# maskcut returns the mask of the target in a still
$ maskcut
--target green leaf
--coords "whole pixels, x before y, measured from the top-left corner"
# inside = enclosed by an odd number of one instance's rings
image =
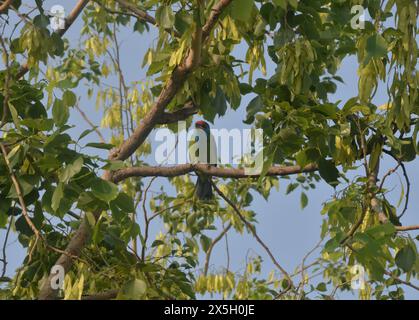
[[[145,294],[147,287],[146,283],[142,280],[138,279],[133,279],[135,280],[130,281],[124,285],[121,292],[124,297],[128,299],[141,299],[144,294]]]
[[[370,36],[367,40],[366,48],[367,54],[365,64],[368,63],[371,58],[380,58],[387,55],[388,47],[388,45],[386,41],[381,35],[377,34],[376,34],[372,36]]]
[[[18,182],[21,190],[22,196],[24,197],[32,191],[34,187],[34,185],[28,181],[23,177],[17,177]],[[10,188],[9,192],[7,196],[8,198],[12,198],[17,199],[18,197],[14,184],[12,184]],[[3,201],[3,200],[4,199],[0,200]]]
[[[80,135],[78,139],[78,141],[82,139],[91,133],[95,131],[98,127],[96,125],[95,127],[91,129],[87,129],[83,131]]]
[[[63,126],[67,121],[69,117],[69,111],[68,107],[64,105],[63,101],[59,99],[55,99],[52,110],[52,114],[53,118],[55,124],[59,127]]]
[[[329,118],[333,119],[336,117],[336,113],[338,110],[338,108],[333,104],[324,104],[322,105],[318,105],[311,108],[311,110],[315,112],[320,113]]]
[[[205,235],[201,235],[200,240],[200,242],[204,252],[207,252],[212,242],[211,238],[210,238]]]
[[[64,186],[63,183],[59,182],[57,186],[53,193],[51,203],[51,207],[53,211],[57,211],[60,206],[61,199],[62,199],[64,195],[63,188],[64,190]]]
[[[77,101],[77,97],[76,96],[72,91],[66,90],[63,95],[63,102],[66,107],[71,107],[75,105]]]
[[[114,171],[119,170],[125,167],[125,163],[123,161],[119,160],[114,160],[116,161],[110,161],[105,165],[101,168],[104,170]]]
[[[64,42],[62,38],[58,33],[54,32],[51,35],[51,52],[56,56],[62,56],[64,52]]]
[[[66,183],[75,175],[80,172],[81,169],[83,165],[83,159],[82,157],[78,157],[73,163],[69,164],[63,169],[59,175],[59,178],[61,182]]]
[[[307,193],[302,192],[301,194],[300,201],[301,209],[303,209],[307,206],[308,202],[308,198],[306,194]]]
[[[325,283],[323,282],[322,282],[318,284],[316,288],[317,291],[323,292],[327,291],[327,287]]]
[[[18,115],[18,113],[14,106],[9,102],[8,104],[10,113],[11,113],[12,118],[15,125],[18,129],[19,131],[20,129],[20,121]]]
[[[247,117],[244,123],[249,124],[251,124],[254,120],[254,116],[263,109],[263,104],[262,100],[260,96],[258,96],[251,100],[246,109],[247,113]]]
[[[240,92],[243,96],[244,95],[251,93],[253,91],[253,87],[247,83],[239,83],[239,86]]]
[[[288,3],[294,8],[292,9],[297,9],[298,5],[298,0],[288,0]]]
[[[109,202],[115,199],[118,195],[118,187],[114,184],[110,182],[106,181],[102,179],[97,179],[92,183],[91,188],[94,195],[94,196],[103,201],[108,202]]]
[[[25,118],[27,119],[23,119],[20,123],[22,125],[32,129],[36,129],[42,131],[48,131],[52,130],[53,126],[54,123],[52,119],[37,119]]]
[[[292,183],[288,184],[286,191],[286,193],[287,195],[296,189],[299,185],[298,183]]]
[[[416,156],[416,152],[414,143],[413,142],[412,138],[404,138],[406,139],[401,139],[401,146],[400,151],[395,151],[397,150],[392,149],[392,153],[397,155],[398,158],[404,162],[409,162],[415,160]]]
[[[91,212],[86,212],[86,218],[89,224],[93,229],[94,225],[95,227],[96,221],[94,214]]]
[[[336,167],[333,161],[331,160],[326,160],[323,159],[318,162],[319,167],[319,171],[320,175],[326,182],[332,186],[337,186],[335,185],[339,184],[338,178],[339,176],[339,172]]]
[[[416,261],[416,253],[414,249],[413,249],[411,245],[407,245],[398,251],[395,258],[395,263],[396,261],[397,266],[405,272],[407,272],[411,271]]]
[[[114,147],[112,144],[102,143],[89,143],[84,147],[90,147],[94,148],[110,150],[111,149]]]
[[[4,212],[0,211],[0,229],[5,227],[7,223],[8,219],[8,215]]]
[[[225,94],[219,86],[217,86],[215,98],[209,94],[209,86],[206,82],[201,89],[201,100],[200,109],[201,109],[205,119],[211,122],[215,121],[214,120],[216,115],[223,116],[227,110],[227,106]]]
[[[47,28],[47,27],[50,23],[48,17],[43,14],[42,14],[35,16],[33,20],[34,25],[40,28]]]
[[[165,29],[171,29],[173,26],[175,21],[175,17],[170,5],[166,4],[164,4],[156,10],[156,18],[158,25]]]
[[[288,9],[287,8],[287,1],[285,0],[273,0],[273,3],[278,6],[284,10]]]
[[[32,230],[28,224],[24,216],[22,215],[16,220],[15,225],[15,227],[18,232],[25,235],[29,237],[33,235],[33,231]]]
[[[116,198],[117,199],[112,200],[111,204],[111,208],[115,208],[115,206],[120,210],[125,213],[131,213],[135,211],[134,204],[134,200],[129,196],[126,193],[120,192]]]
[[[153,248],[160,246],[165,244],[165,242],[161,240],[154,240],[151,246]]]
[[[193,17],[190,15],[184,12],[180,11],[178,11],[175,16],[175,26],[178,31],[182,34],[187,30],[192,23],[193,21]]]
[[[254,0],[236,0],[231,3],[230,8],[231,16],[235,19],[243,22],[247,22],[252,16],[252,12],[254,4]]]

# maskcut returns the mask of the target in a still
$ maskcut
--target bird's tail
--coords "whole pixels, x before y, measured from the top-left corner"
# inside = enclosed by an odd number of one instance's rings
[[[212,199],[213,198],[213,194],[211,181],[209,176],[206,176],[198,175],[195,192],[196,196],[199,200],[202,200],[207,201]]]

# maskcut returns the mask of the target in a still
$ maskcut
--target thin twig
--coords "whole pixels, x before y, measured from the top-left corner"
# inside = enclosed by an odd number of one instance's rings
[[[1,274],[0,278],[4,278],[7,270],[7,264],[6,249],[8,241],[8,238],[10,233],[11,227],[13,223],[13,216],[11,216],[8,227],[6,233],[2,249],[3,258],[1,260],[3,264],[2,274]]]
[[[362,210],[360,218],[357,221],[352,227],[347,234],[340,242],[341,246],[342,245],[346,244],[347,240],[351,238],[362,224],[365,218],[368,209],[363,207],[362,205]]]
[[[8,104],[9,102],[10,80],[10,73],[9,58],[9,54],[6,48],[3,37],[1,35],[0,39],[0,43],[3,50],[4,55],[5,59],[5,64],[6,70],[4,83],[3,104],[3,113],[0,125],[1,130],[6,123],[6,119],[8,114],[9,108]]]
[[[80,114],[83,118],[92,128],[99,137],[100,141],[103,143],[105,143],[105,140],[102,134],[98,129],[88,117],[82,109],[80,108],[79,103],[78,101],[75,105],[75,107],[79,112]]]
[[[383,149],[383,152],[390,156],[399,164],[402,169],[404,178],[405,178],[406,184],[405,204],[402,213],[397,217],[400,218],[407,212],[408,206],[410,195],[410,186],[411,186],[409,177],[404,163],[395,155],[390,151],[385,149]]]
[[[222,231],[211,243],[206,253],[206,257],[204,267],[204,275],[207,275],[209,267],[209,265],[211,254],[216,244],[225,236],[232,226],[232,225],[231,221]]]
[[[303,257],[301,265],[301,289],[300,298],[301,298],[304,292],[305,282],[305,263],[308,258],[316,249],[320,247],[320,246],[323,241],[323,239],[320,239],[318,243]]]
[[[141,255],[142,261],[146,260],[145,259],[146,249],[149,232],[149,226],[150,222],[148,218],[148,215],[145,202],[147,197],[147,193],[156,177],[153,177],[150,181],[144,192],[144,195],[142,205],[144,217],[145,225],[144,237],[142,246]]]
[[[266,245],[258,235],[253,225],[247,221],[241,213],[233,202],[227,197],[223,193],[212,180],[210,180],[212,185],[214,189],[219,195],[222,198],[228,203],[240,219],[247,227],[249,231],[250,231],[257,241],[264,249],[276,267],[277,267],[287,280],[288,283],[287,286],[277,297],[278,298],[285,294],[287,292],[293,287],[293,283],[291,278],[287,272],[278,262],[267,245]]]
[[[392,278],[397,281],[414,289],[419,291],[419,287],[410,283],[410,282],[405,281],[394,275],[392,273],[388,271],[384,271],[384,273]]]

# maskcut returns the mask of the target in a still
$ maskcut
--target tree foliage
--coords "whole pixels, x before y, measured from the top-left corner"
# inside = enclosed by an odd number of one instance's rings
[[[415,240],[408,232],[419,227],[402,225],[408,202],[410,183],[405,163],[415,161],[419,150],[419,86],[417,33],[419,5],[412,0],[171,0],[167,1],[139,0],[80,1],[67,18],[65,30],[51,31],[48,14],[42,0],[24,7],[24,1],[3,1],[0,11],[2,23],[1,49],[2,55],[0,109],[1,128],[0,187],[0,227],[4,233],[14,232],[28,255],[11,279],[5,277],[6,260],[2,259],[3,266],[1,298],[54,298],[77,299],[99,294],[122,299],[191,299],[210,294],[236,299],[272,299],[333,298],[337,291],[351,290],[352,266],[361,266],[366,269],[367,281],[360,293],[360,298],[403,299],[405,285],[418,289],[413,283],[418,278],[419,260]],[[195,112],[211,122],[240,107],[245,108],[244,122],[264,132],[264,167],[260,177],[241,177],[239,168],[211,168],[218,197],[211,202],[199,204],[193,196],[195,180],[188,173],[209,168],[176,166],[163,174],[164,166],[154,167],[147,163],[153,149],[149,135],[154,128],[165,127],[176,130],[176,120],[186,120],[189,126]],[[286,271],[272,254],[256,226],[263,217],[252,209],[253,200],[259,196],[268,199],[272,190],[293,173],[297,175],[287,186],[287,194],[301,189],[301,208],[308,206],[311,190],[323,180],[334,188],[330,199],[324,203],[318,255],[308,267],[303,263],[293,271]],[[268,276],[261,272],[264,261],[258,256],[250,258],[244,271],[209,267],[212,250],[226,233],[249,233],[265,252],[275,267]],[[135,37],[155,34],[155,41],[137,44],[147,47],[142,66],[148,78],[129,83],[125,81],[118,37],[122,31]],[[355,57],[358,63],[358,94],[347,101],[331,100],[340,82],[356,81],[338,76],[343,59]],[[386,178],[398,169],[403,173],[401,206],[388,200]],[[96,102],[96,108],[104,112],[99,129],[87,117],[90,106],[79,106],[79,96],[82,92]],[[49,284],[51,268],[57,263],[65,267],[64,290],[53,290]],[[364,6],[371,18],[361,30],[351,26],[353,5]],[[388,103],[376,106],[374,98],[380,85],[387,87]],[[150,195],[151,184],[158,176],[166,176],[166,185],[156,194]],[[68,42],[64,34],[68,28],[79,28],[79,43]],[[394,160],[394,169],[387,172],[378,169],[383,158]],[[87,124],[73,123],[70,116],[80,112]],[[152,235],[149,227],[160,220],[161,232]],[[237,55],[237,46],[244,46],[247,51],[244,58]],[[310,274],[320,273],[323,281],[311,282]],[[276,70],[266,70],[266,58],[276,65]],[[102,136],[102,128],[110,130],[109,142]],[[247,107],[241,102],[247,94],[250,98]],[[82,133],[75,137],[74,126]]]

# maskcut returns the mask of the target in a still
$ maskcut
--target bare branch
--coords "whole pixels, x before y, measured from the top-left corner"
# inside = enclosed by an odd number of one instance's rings
[[[0,124],[0,130],[6,123],[6,119],[8,115],[9,109],[9,104],[8,106],[9,100],[10,78],[10,77],[9,54],[6,47],[3,37],[0,37],[0,43],[3,50],[4,57],[6,70],[4,82],[3,105],[3,113],[2,118]]]
[[[411,226],[395,226],[395,229],[398,231],[406,231],[419,230],[419,225],[413,225]]]
[[[8,262],[7,261],[6,250],[9,236],[11,228],[13,224],[13,215],[10,219],[8,227],[6,233],[2,249],[2,256],[3,256],[0,260],[1,262],[2,260],[3,266],[2,272],[0,278],[0,279],[5,277],[5,275],[7,270],[7,266]]]
[[[147,194],[152,184],[156,177],[153,177],[150,181],[144,192],[142,204],[145,225],[144,230],[144,241],[143,239],[142,244],[141,257],[142,261],[145,261],[145,257],[147,244],[149,233],[150,220],[149,219],[146,207],[146,204]]]

